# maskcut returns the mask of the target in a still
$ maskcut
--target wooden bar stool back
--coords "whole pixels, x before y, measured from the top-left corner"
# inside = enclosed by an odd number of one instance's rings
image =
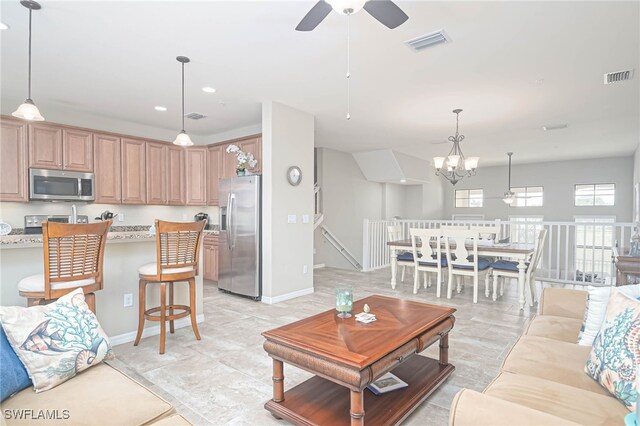
[[[112,221],[108,220],[99,223],[91,224],[68,224],[52,222],[46,222],[42,223],[44,256],[44,274],[32,275],[21,280],[18,285],[19,294],[27,298],[28,306],[47,304],[78,288],[82,288],[88,305],[92,312],[96,313],[95,292],[103,288],[103,262],[106,237]]]
[[[198,261],[202,233],[207,221],[189,222],[170,222],[155,220],[157,262],[144,265],[139,268],[139,324],[134,346],[138,345],[143,333],[145,320],[160,321],[160,355],[165,353],[166,321],[170,326],[170,333],[174,333],[174,321],[190,315],[192,328],[197,340],[201,340],[196,321],[196,294],[195,277],[198,272]],[[185,281],[189,283],[189,305],[174,305],[174,282]],[[160,306],[146,309],[146,287],[147,283],[160,283]],[[167,286],[168,288],[168,304],[167,301]]]

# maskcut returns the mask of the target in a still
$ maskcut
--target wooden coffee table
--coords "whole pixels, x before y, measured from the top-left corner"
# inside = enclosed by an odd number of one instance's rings
[[[265,338],[264,349],[273,359],[273,398],[264,405],[276,418],[283,418],[295,424],[308,425],[365,425],[382,425],[399,424],[455,370],[454,366],[448,362],[448,334],[454,324],[455,309],[376,295],[354,302],[354,313],[361,313],[366,302],[378,320],[368,324],[356,322],[354,317],[342,319],[332,310],[262,333]],[[408,384],[408,387],[377,396],[365,388],[376,379],[390,371]],[[284,392],[283,362],[313,372],[316,376]],[[440,342],[439,360],[415,355],[436,342]]]

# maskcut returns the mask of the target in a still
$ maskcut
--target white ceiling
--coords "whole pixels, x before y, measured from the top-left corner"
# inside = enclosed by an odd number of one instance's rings
[[[187,54],[193,61],[186,66],[187,109],[210,116],[198,122],[187,121],[187,130],[203,143],[206,136],[260,122],[262,100],[275,100],[316,115],[316,145],[350,151],[389,148],[425,158],[448,153],[449,145],[436,145],[454,131],[455,118],[451,110],[460,106],[464,154],[481,156],[481,166],[506,162],[505,151],[515,151],[514,162],[525,162],[625,155],[631,154],[638,144],[640,115],[640,2],[421,2],[396,0],[411,19],[395,30],[388,30],[363,11],[352,17],[351,120],[346,121],[346,17],[332,12],[312,33],[294,32],[294,27],[315,2],[311,1],[143,2],[63,2],[43,0],[43,10],[34,13],[33,97],[46,117],[48,108],[74,110],[171,130],[179,130],[180,68],[174,56]],[[27,11],[16,1],[0,1],[1,20],[12,28],[1,32],[1,65],[2,113],[10,112],[26,95],[26,45]],[[416,54],[403,45],[403,41],[443,28],[453,41]],[[634,80],[616,85],[603,86],[603,73],[635,67]],[[540,126],[568,122],[568,129],[544,132]],[[216,94],[205,94],[199,89],[208,84],[218,89]],[[153,111],[156,104],[170,108],[164,113]]]

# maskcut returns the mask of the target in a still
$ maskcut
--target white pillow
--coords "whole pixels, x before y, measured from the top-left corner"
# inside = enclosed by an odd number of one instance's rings
[[[582,327],[582,332],[578,340],[578,345],[592,346],[597,335],[601,328],[604,321],[607,307],[612,287],[602,287],[588,286],[588,293],[589,293],[585,320]],[[617,290],[629,297],[636,299],[640,298],[640,284],[636,285],[630,285],[617,287]]]

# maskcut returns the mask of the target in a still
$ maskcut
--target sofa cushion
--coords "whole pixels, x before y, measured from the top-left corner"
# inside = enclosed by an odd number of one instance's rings
[[[161,419],[158,421],[153,423],[154,426],[186,426],[192,424],[180,415],[176,413],[169,416]]]
[[[584,290],[580,290],[561,288],[545,287],[539,305],[539,311],[541,315],[551,315],[579,319],[582,321],[584,319],[587,300],[588,292]]]
[[[601,328],[604,321],[607,307],[612,287],[602,287],[588,286],[588,299],[583,329],[578,342],[581,345],[592,346],[597,335]],[[634,298],[640,298],[640,284],[620,287],[617,289],[622,293]]]
[[[548,315],[541,315],[534,318],[525,332],[526,335],[533,336],[543,337],[570,343],[575,343],[582,324],[581,320],[563,317]]]
[[[631,410],[635,409],[638,396],[636,387],[638,366],[640,357],[640,302],[626,295],[614,288],[611,293],[603,325],[596,338],[589,357],[586,362],[585,371]]]
[[[78,373],[112,356],[112,351],[106,334],[99,324],[97,319],[86,303],[82,289],[76,289],[48,305],[25,308],[16,306],[0,306],[0,320],[12,347],[26,368],[37,392],[50,389],[73,377]]]
[[[11,346],[1,325],[0,328],[0,401],[4,400],[15,393],[30,386],[32,383],[24,366]]]
[[[171,405],[144,387],[105,363],[85,371],[59,386],[46,392],[36,394],[32,389],[25,389],[2,403],[2,412],[7,425],[49,425],[93,425],[97,424],[126,425],[146,425],[172,414],[174,410]],[[33,416],[37,415],[39,410],[57,411],[58,419],[45,420],[28,417],[21,419],[7,418],[7,413],[18,412],[13,410],[33,410]]]
[[[590,353],[590,348],[572,343],[564,342],[543,337],[523,335],[514,346],[503,363],[502,370],[513,373],[537,377],[564,384],[604,395],[609,395],[608,391],[601,386],[584,372],[584,365]]]
[[[525,375],[502,372],[487,388],[484,392],[488,395],[523,406],[548,413],[580,424],[603,425],[624,424],[624,418],[628,411],[619,401],[611,397],[540,378]]]

